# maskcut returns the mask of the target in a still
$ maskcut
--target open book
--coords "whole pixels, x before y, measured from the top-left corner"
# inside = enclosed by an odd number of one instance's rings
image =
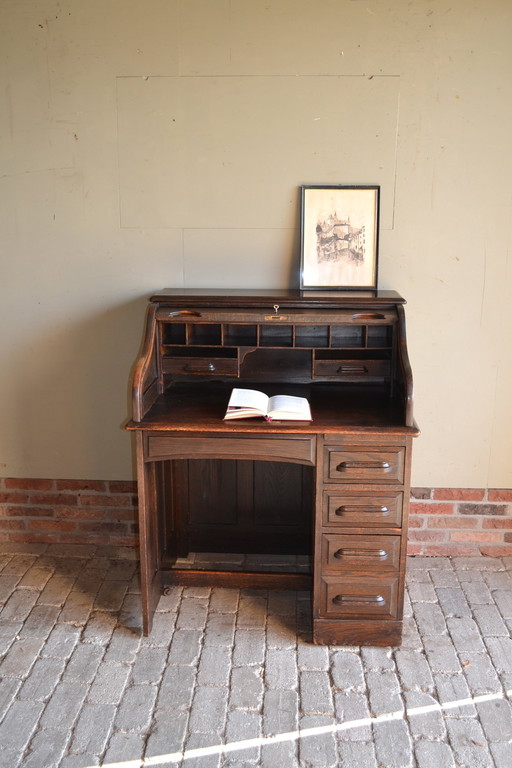
[[[311,421],[312,417],[308,400],[302,397],[283,395],[277,395],[270,398],[262,392],[256,390],[233,388],[225,415],[224,420],[258,417],[264,417],[267,421],[281,420]]]

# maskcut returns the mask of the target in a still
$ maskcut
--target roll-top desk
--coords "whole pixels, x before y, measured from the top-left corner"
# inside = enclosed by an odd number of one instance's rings
[[[397,645],[401,639],[412,438],[418,434],[412,415],[412,376],[407,352],[403,300],[395,291],[355,292],[164,290],[150,298],[142,351],[133,371],[133,415],[126,428],[135,433],[137,450],[143,627],[147,635],[161,591],[171,584],[207,584],[245,587],[312,588],[313,642],[334,644]],[[310,399],[313,422],[268,422],[261,419],[222,421],[230,394],[233,386],[259,389],[267,394],[299,394]],[[311,573],[187,568],[176,567],[189,552],[311,555]]]

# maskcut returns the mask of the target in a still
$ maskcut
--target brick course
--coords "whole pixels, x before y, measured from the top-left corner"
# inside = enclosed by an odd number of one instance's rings
[[[120,481],[57,479],[0,478],[0,540],[33,543],[91,544],[133,547],[138,545],[137,524],[137,487],[134,481]],[[413,555],[450,556],[484,555],[500,557],[512,555],[512,489],[413,488],[411,494],[408,554]]]

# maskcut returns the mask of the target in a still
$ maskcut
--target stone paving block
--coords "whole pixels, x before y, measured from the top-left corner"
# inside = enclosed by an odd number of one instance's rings
[[[489,604],[489,605],[494,603],[492,595],[486,583],[483,581],[481,582],[462,582],[461,585],[469,605],[473,608],[478,605]]]
[[[338,764],[337,745],[333,727],[334,721],[330,717],[318,715],[307,715],[302,717],[300,721],[299,758],[299,763],[310,768],[335,768]],[[316,728],[321,728],[322,732],[318,734],[314,733]]]
[[[89,644],[78,644],[75,648],[67,664],[63,677],[64,681],[74,680],[91,683],[94,678],[104,653],[104,647]]]
[[[160,680],[166,664],[168,653],[167,648],[142,646],[139,651],[132,667],[131,680],[134,685],[153,683],[157,684]]]
[[[444,587],[451,588],[460,588],[460,584],[455,571],[444,569],[434,569],[428,573],[435,588],[440,588]]]
[[[364,673],[360,657],[355,653],[349,650],[341,649],[334,652],[332,656],[331,671],[333,682],[335,687],[341,690],[354,690],[359,691],[364,690],[365,686]]]
[[[42,656],[67,659],[71,656],[78,642],[81,632],[81,628],[65,624],[57,623],[51,631],[41,652]]]
[[[277,689],[296,688],[298,683],[297,666],[296,657],[294,651],[278,649],[269,649],[267,653],[265,664],[265,684],[268,689]]]
[[[240,592],[238,589],[218,588],[213,588],[211,594],[209,608],[210,613],[236,613],[238,609],[238,605],[240,597]]]
[[[14,677],[22,679],[28,675],[44,643],[41,638],[24,638],[20,637],[12,643],[6,655],[0,664],[0,677]]]
[[[395,660],[397,665],[399,677],[405,690],[420,690],[431,693],[434,689],[434,682],[430,668],[424,654],[414,651],[403,649],[397,649],[395,653]]]
[[[55,689],[44,710],[40,724],[42,728],[58,727],[64,729],[71,729],[75,722],[81,709],[89,689],[85,683],[81,683],[74,681],[60,682],[59,686]]]
[[[201,733],[193,733],[188,736],[185,748],[185,758],[182,765],[188,768],[220,768],[222,760],[222,751],[220,747],[218,738],[209,734]],[[201,750],[202,754],[198,756],[196,750]]]
[[[9,562],[4,565],[2,572],[2,576],[17,576],[19,581],[29,569],[32,568],[37,559],[37,555],[21,554],[16,554],[10,558]],[[2,548],[5,549],[5,544],[2,544]]]
[[[44,707],[44,703],[25,700],[26,701],[14,701],[5,716],[0,726],[0,743],[4,749],[22,753],[27,746],[37,726],[42,711]]]
[[[154,719],[148,739],[146,749],[144,755],[147,758],[162,755],[173,754],[183,750],[185,740],[187,732],[187,726],[189,718],[189,714],[186,710],[166,709],[157,709],[154,714]]]
[[[257,666],[250,667],[236,667],[232,670],[229,694],[230,708],[241,708],[255,710],[259,710],[261,706],[263,695],[263,689],[262,668]]]
[[[368,687],[370,707],[372,714],[376,716],[393,713],[399,713],[404,711],[404,705],[400,693],[400,685],[397,675],[393,672],[383,672],[367,671],[366,678]]]
[[[282,617],[287,616],[291,616],[295,617],[297,600],[296,592],[289,590],[282,591],[280,590],[269,590],[268,597],[268,612],[269,616]]]
[[[410,736],[406,723],[401,720],[389,722],[381,722],[374,725],[374,736],[376,756],[380,768],[412,768],[413,764],[412,742]]]
[[[319,714],[332,715],[334,712],[334,705],[331,687],[330,678],[327,672],[304,670],[300,672],[299,679],[300,707],[302,712],[306,714]]]
[[[125,628],[140,632],[142,628],[141,609],[141,603],[140,596],[132,594],[126,594],[121,607],[118,617],[119,624]]]
[[[183,665],[168,665],[165,670],[162,680],[159,686],[157,704],[158,708],[189,709],[191,705],[197,672],[195,667]]]
[[[199,663],[197,681],[199,685],[228,686],[231,666],[231,658],[232,652],[230,647],[218,646],[213,646],[203,647]]]
[[[35,605],[26,619],[20,632],[20,637],[36,637],[46,639],[52,630],[59,615],[60,608],[56,606],[39,605]]]
[[[471,611],[462,588],[440,588],[435,591],[437,591],[438,600],[445,617],[458,617],[471,618]]]
[[[499,558],[472,556],[465,557],[462,556],[453,558],[453,565],[457,572],[466,570],[485,571],[497,571],[504,570],[504,566],[502,560]]]
[[[417,691],[407,691],[404,696],[406,705],[406,715],[409,728],[414,739],[428,739],[433,740],[446,738],[446,729],[442,712],[436,699],[428,693]],[[426,712],[424,708],[428,708]]]
[[[20,580],[20,575],[6,575],[2,574],[0,577],[0,606],[5,604],[12,594],[17,585]]]
[[[58,683],[64,670],[65,663],[64,659],[40,658],[35,662],[29,675],[20,689],[18,696],[21,699],[27,699],[35,701],[45,701],[50,697]]]
[[[465,653],[461,655],[461,665],[472,695],[478,695],[490,693],[497,693],[502,691],[502,686],[498,676],[490,660],[486,654],[482,653]]]
[[[265,629],[267,620],[267,599],[250,596],[242,593],[240,600],[237,621],[237,629],[241,628],[250,629]]]
[[[267,743],[263,743],[261,751],[261,768],[277,768],[278,766],[284,768],[299,768],[299,764],[297,756],[297,741],[283,741],[285,742]]]
[[[437,596],[436,591],[430,582],[426,583],[421,581],[413,581],[408,582],[407,589],[411,603],[425,602],[430,603],[437,603]]]
[[[477,625],[481,635],[488,637],[491,636],[509,636],[510,632],[502,618],[500,613],[495,605],[480,605],[473,608],[473,614]]]
[[[468,685],[465,679],[462,675],[436,674],[434,677],[437,691],[438,699],[441,704],[451,705],[456,702],[462,702],[457,706],[449,706],[443,707],[443,714],[446,719],[476,717],[476,712]]]
[[[99,664],[97,673],[91,686],[87,697],[88,703],[107,703],[118,704],[121,699],[129,678],[131,671],[131,667],[126,664],[116,664],[104,661]]]
[[[295,690],[276,691],[266,691],[264,695],[263,710],[263,731],[266,736],[271,736],[277,734],[285,733],[297,730],[298,726],[298,694]]]
[[[449,745],[443,742],[429,741],[417,741],[414,746],[417,764],[418,768],[448,768],[457,768],[454,759],[452,751]]]
[[[295,617],[285,616],[281,618],[270,616],[267,622],[267,647],[277,649],[295,649],[297,644],[297,635]]]
[[[512,574],[505,571],[488,571],[483,574],[485,582],[491,591],[500,590],[508,591],[508,592],[512,591]]]
[[[234,638],[233,661],[233,666],[242,666],[259,665],[263,663],[265,656],[265,648],[266,636],[264,630],[254,629],[242,629],[236,629]]]
[[[117,627],[112,634],[104,655],[103,660],[107,662],[114,662],[131,664],[134,660],[141,644],[141,638],[140,633],[131,630],[121,625]]]
[[[329,650],[329,646],[324,646],[307,644],[303,642],[299,642],[297,646],[297,665],[299,669],[320,670],[328,670],[330,665]]]
[[[90,766],[95,766],[100,764],[99,756],[95,755],[84,754],[73,754],[65,755],[60,763],[59,768],[90,768]],[[136,768],[136,766],[130,766],[130,768]]]
[[[53,728],[37,732],[31,742],[28,750],[23,759],[22,768],[57,768],[66,750],[70,737],[70,732],[57,728]]]
[[[492,742],[503,742],[512,743],[512,707],[510,701],[501,698],[497,698],[493,700],[477,703],[476,707],[481,725],[488,740]]]
[[[7,600],[1,612],[2,621],[24,621],[31,611],[39,597],[39,592],[34,589],[16,589]]]
[[[0,657],[5,656],[15,640],[18,638],[23,627],[23,622],[2,622],[0,618]]]
[[[423,646],[421,638],[414,618],[404,618],[403,623],[402,638],[401,647],[413,650],[422,650]]]
[[[164,594],[160,598],[156,611],[158,613],[160,612],[177,613],[181,600],[183,589],[182,587],[174,586],[170,586],[165,588]]]
[[[5,714],[11,705],[19,690],[22,684],[21,681],[15,678],[6,678],[4,679],[0,678],[0,721],[2,720]]]
[[[193,699],[189,722],[189,728],[190,732],[208,734],[212,736],[218,738],[223,731],[225,723],[228,692],[227,689],[217,687],[197,686],[195,692]]]
[[[237,742],[243,742],[247,740],[257,740],[261,738],[262,728],[262,719],[260,713],[242,710],[235,710],[228,713],[226,731],[226,743],[231,744]],[[237,750],[235,754],[237,762],[255,762],[259,759],[260,753],[260,745]]]
[[[346,727],[340,732],[340,738],[349,741],[362,741],[366,742],[372,740],[371,717],[368,704],[368,700],[365,694],[349,691],[351,692],[336,692],[335,697],[335,709],[337,722]],[[354,723],[353,727],[350,723]]]
[[[511,637],[489,637],[485,639],[485,644],[487,648],[494,666],[498,673],[512,673],[512,641]]]
[[[395,666],[391,650],[390,648],[380,647],[363,647],[361,649],[361,659],[364,669],[383,670],[394,670]]]
[[[102,754],[106,746],[111,730],[116,708],[113,704],[87,704],[84,705],[74,729],[73,735],[70,747],[71,751],[80,753],[84,752],[92,754]]]
[[[444,615],[439,605],[432,603],[414,603],[414,614],[420,634],[424,637],[429,636],[436,636],[446,634],[447,630]]]
[[[128,762],[130,768],[137,768],[137,761],[142,762],[142,758],[145,750],[145,742],[142,736],[137,733],[131,733],[117,732],[112,734],[109,740],[107,749],[103,759],[103,764],[107,766],[112,763],[119,763]]]
[[[348,742],[343,740],[344,736],[338,739],[339,765],[345,768],[377,768],[374,744],[361,742]],[[443,768],[440,765],[435,768]]]
[[[235,627],[236,619],[236,614],[219,614],[210,614],[207,621],[204,640],[205,645],[232,646],[234,642]]]
[[[59,619],[60,621],[72,623],[76,625],[83,625],[87,623],[94,601],[94,596],[80,591],[71,590],[64,603]]]
[[[104,646],[108,644],[117,624],[117,618],[116,614],[103,611],[93,611],[84,627],[81,638],[82,642],[95,644]]]
[[[153,710],[155,705],[158,690],[156,686],[148,684],[136,685],[126,688],[115,718],[115,728],[124,731],[136,731],[142,733],[147,732],[151,724]]]
[[[447,720],[447,725],[450,742],[455,757],[456,765],[469,766],[472,768],[494,768],[494,762],[491,755],[483,732],[479,722],[475,719],[460,718],[456,719]]]
[[[424,639],[425,652],[430,668],[433,673],[457,673],[461,671],[461,666],[451,638],[452,637],[442,636],[437,638],[433,637],[428,637]]]
[[[101,586],[96,596],[94,603],[94,607],[99,610],[110,611],[119,611],[123,603],[127,591],[128,585],[125,581],[105,581]]]
[[[41,591],[53,574],[54,570],[52,567],[37,565],[34,564],[28,569],[20,580],[18,584],[19,587],[35,589]]]
[[[208,601],[204,598],[183,597],[180,606],[175,626],[179,629],[198,630],[202,630],[206,624],[208,607]]]
[[[492,593],[496,605],[501,614],[504,619],[512,619],[512,591],[496,590]]]
[[[495,743],[490,745],[490,750],[494,760],[495,768],[509,768],[512,764],[512,742],[508,743]]]
[[[75,581],[75,576],[63,575],[56,573],[48,580],[42,592],[38,594],[38,601],[40,604],[62,606],[65,602],[72,588]]]
[[[479,631],[478,626],[472,618],[447,618],[447,625],[454,645],[458,653],[465,652],[482,652],[485,650],[482,638]]]
[[[193,665],[197,664],[202,647],[202,632],[195,630],[180,629],[174,632],[169,653],[168,660],[168,664],[176,664]]]
[[[168,648],[170,645],[176,621],[176,614],[160,612],[154,615],[151,632],[149,636],[143,636],[141,639],[141,646],[156,646]]]

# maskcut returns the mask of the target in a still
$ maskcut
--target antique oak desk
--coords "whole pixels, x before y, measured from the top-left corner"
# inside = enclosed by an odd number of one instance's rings
[[[150,298],[142,352],[134,369],[132,418],[126,428],[135,432],[137,449],[143,626],[146,634],[150,633],[153,614],[163,588],[172,584],[208,584],[269,588],[312,588],[313,642],[335,644],[394,645],[401,641],[412,437],[419,434],[412,417],[412,377],[406,346],[404,301],[395,291],[346,292],[164,290]],[[270,395],[280,393],[305,395],[311,403],[313,422],[268,422],[261,419],[222,421],[233,386],[259,389]],[[189,552],[292,554],[312,555],[311,573],[204,571],[175,567]]]

